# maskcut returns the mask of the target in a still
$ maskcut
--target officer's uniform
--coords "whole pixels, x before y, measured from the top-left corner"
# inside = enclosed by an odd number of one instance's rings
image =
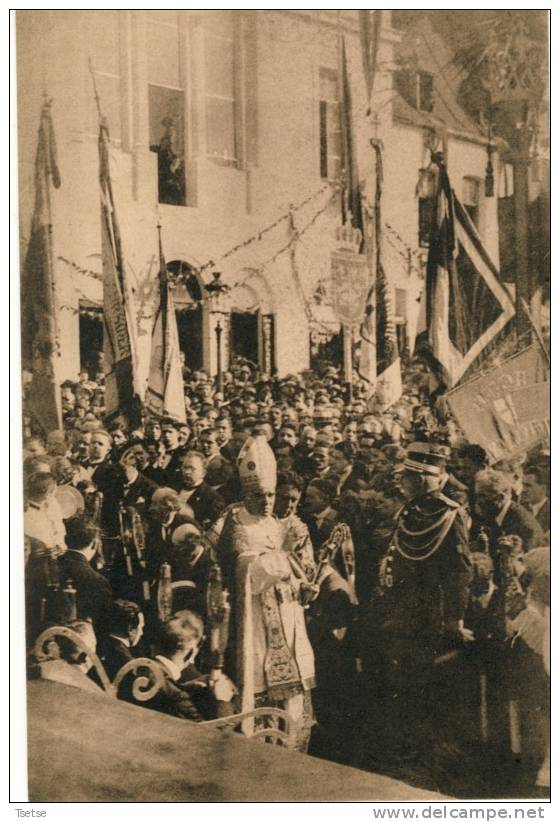
[[[389,550],[380,567],[380,595],[378,605],[378,635],[382,676],[381,694],[384,707],[386,729],[399,746],[409,746],[414,753],[425,744],[433,734],[435,721],[433,699],[434,672],[443,670],[437,663],[438,658],[459,640],[457,623],[462,620],[469,600],[469,588],[472,576],[468,544],[468,520],[462,506],[436,490],[421,495],[405,504],[397,516],[396,525]],[[442,447],[432,443],[415,443],[409,447],[404,469],[438,478],[442,469]]]

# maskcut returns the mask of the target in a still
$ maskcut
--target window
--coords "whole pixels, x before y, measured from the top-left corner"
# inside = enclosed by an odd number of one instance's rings
[[[433,109],[433,97],[434,89],[433,76],[426,72],[417,72],[409,70],[400,70],[395,73],[394,78],[394,83],[396,91],[403,97],[410,106],[420,111],[431,112]]]
[[[475,226],[479,227],[480,207],[480,199],[481,183],[479,179],[470,177],[463,177],[463,191],[462,202],[471,219]]]
[[[182,77],[179,18],[177,12],[167,11],[147,12],[148,88],[150,149],[158,155],[158,202],[171,205],[184,206],[186,202],[185,157],[185,98]]]
[[[233,14],[229,12],[213,12],[205,11],[203,20],[205,29],[204,46],[206,126],[206,148],[208,156],[223,161],[228,164],[236,164],[238,157],[237,134],[236,122],[238,114],[237,93],[238,68],[236,59],[237,27]]]
[[[406,322],[407,316],[407,293],[405,289],[397,288],[395,290],[395,322]]]
[[[320,99],[319,104],[320,126],[320,169],[321,177],[327,179],[335,179],[340,174],[342,149],[341,140],[339,86],[337,72],[329,69],[320,69]]]
[[[430,242],[430,238],[434,216],[436,175],[430,168],[420,170],[420,177],[418,185],[418,192],[419,246],[424,247],[428,247]]]
[[[123,128],[121,92],[120,43],[120,25],[119,12],[115,11],[89,12],[84,21],[87,40],[87,53],[91,58],[101,110],[107,121],[111,141],[121,141]],[[91,85],[91,81],[88,76],[89,85],[88,92],[88,131],[92,134],[98,134],[99,116]]]
[[[103,310],[100,306],[82,298],[79,302],[79,335],[80,369],[87,370],[90,378],[94,378],[101,369],[101,357],[103,349]]]
[[[429,112],[433,111],[433,76],[425,72],[419,72],[417,76],[418,96],[418,109],[422,111]]]

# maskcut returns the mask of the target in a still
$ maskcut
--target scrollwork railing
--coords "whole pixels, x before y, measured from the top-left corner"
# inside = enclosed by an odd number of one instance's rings
[[[92,650],[77,632],[66,626],[52,626],[42,632],[37,638],[34,646],[33,653],[37,662],[47,661],[53,659],[52,652],[48,650],[48,645],[50,641],[55,640],[60,637],[64,637],[71,642],[90,659],[93,666],[98,676],[103,689],[111,696],[116,696],[116,694],[103,665],[96,653]]]
[[[77,632],[66,626],[52,626],[42,632],[35,641],[33,652],[38,663],[56,658],[49,644],[59,638],[64,637],[89,658],[103,688],[108,695],[114,698],[119,698],[119,691],[124,681],[131,675],[131,695],[136,702],[145,703],[153,699],[164,685],[165,677],[161,666],[153,659],[142,657],[129,661],[121,667],[111,682],[100,659]],[[249,711],[199,723],[206,727],[220,729],[230,728],[235,731],[247,720],[257,720],[271,724],[264,727],[257,726],[249,738],[282,745],[289,748],[293,746],[294,732],[292,720],[287,712],[275,707],[260,707]]]
[[[113,680],[112,686],[117,697],[118,697],[120,687],[129,674],[135,674],[131,684],[131,693],[134,699],[139,702],[146,702],[155,697],[165,682],[165,677],[161,667],[158,663],[151,659],[147,658],[138,658],[125,663],[118,671]]]

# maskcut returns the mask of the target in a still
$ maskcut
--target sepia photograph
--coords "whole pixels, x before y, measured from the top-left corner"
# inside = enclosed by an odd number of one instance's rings
[[[496,801],[549,803],[551,761],[550,650],[550,12],[543,10],[330,9],[46,10],[12,10],[12,185],[17,203],[11,282],[18,330],[10,359],[22,415],[11,413],[12,455],[24,495],[13,502],[11,595],[24,603],[10,635],[22,667],[22,710],[26,719],[27,792],[12,799],[24,803],[162,803],[455,803]]]

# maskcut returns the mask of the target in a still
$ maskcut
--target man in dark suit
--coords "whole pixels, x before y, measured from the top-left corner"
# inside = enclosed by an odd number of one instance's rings
[[[225,503],[222,497],[205,482],[206,470],[206,463],[204,455],[197,451],[190,451],[183,457],[180,468],[180,480],[178,488],[179,498],[182,504],[190,506],[194,512],[196,521],[205,528],[214,523],[218,518],[225,507]]]
[[[162,467],[162,463],[166,458],[165,450],[162,441],[145,441],[141,444],[137,444],[134,446],[141,473],[161,487],[169,486],[169,479],[166,470]]]
[[[200,439],[200,448],[206,460],[206,481],[209,486],[219,491],[223,485],[229,482],[234,475],[234,469],[230,461],[225,458],[221,452],[217,437],[217,432],[211,428],[207,428],[201,432]]]
[[[118,599],[113,602],[110,614],[110,633],[100,647],[100,652],[105,669],[110,679],[113,680],[118,671],[128,662],[135,658],[133,651],[142,637],[144,628],[144,616],[138,604],[124,599]]]
[[[141,466],[144,462],[145,451],[141,445],[134,445],[122,455],[121,461],[126,473],[126,483],[124,486],[124,494],[122,502],[125,507],[132,506],[136,508],[143,517],[150,504],[154,492],[157,490],[158,486],[154,481],[148,478],[141,473]]]
[[[522,503],[533,515],[545,533],[550,531],[551,514],[550,497],[550,467],[546,465],[529,465],[525,472],[523,483]]]
[[[112,598],[109,582],[90,565],[91,561],[95,556],[97,548],[97,528],[86,518],[81,516],[70,519],[66,522],[66,542],[69,550],[59,559],[60,577],[63,584],[71,580],[76,590],[77,617],[81,620],[91,620],[98,640],[107,635],[109,627]]]
[[[210,680],[206,677],[202,677],[194,664],[203,636],[204,627],[202,619],[190,611],[184,610],[178,612],[160,626],[157,643],[158,651],[154,660],[163,675],[163,682],[156,694],[147,702],[141,703],[147,707],[180,718],[198,722],[233,713],[231,701],[235,693],[235,688],[231,682],[223,673],[219,673]]]
[[[85,467],[89,473],[91,480],[103,496],[100,520],[100,524],[103,535],[103,554],[106,568],[111,571],[118,560],[120,540],[119,505],[123,498],[126,475],[122,465],[111,462],[110,456],[112,447],[112,438],[105,430],[99,430],[92,433],[89,448],[89,459]]]
[[[166,451],[162,466],[165,470],[167,475],[167,483],[170,487],[179,488],[181,472],[180,470],[181,462],[187,450],[185,446],[181,446],[180,439],[179,425],[174,420],[166,420],[162,425],[162,438]]]
[[[232,427],[231,418],[222,416],[216,420],[215,429],[220,452],[222,456],[229,460],[228,456],[228,452],[224,450],[230,441],[232,436]]]
[[[313,479],[307,487],[303,507],[303,520],[308,527],[316,558],[319,549],[330,536],[334,527],[338,521],[337,513],[332,507],[336,494],[336,485],[333,481],[320,479]]]
[[[521,538],[524,552],[543,544],[544,535],[541,527],[533,515],[518,503],[512,501],[511,478],[505,473],[491,469],[486,469],[477,474],[475,482],[476,516],[471,532],[476,534],[481,527],[486,528],[490,543],[490,551],[494,554],[498,539],[503,536],[515,535]],[[498,558],[493,556],[494,562]]]

